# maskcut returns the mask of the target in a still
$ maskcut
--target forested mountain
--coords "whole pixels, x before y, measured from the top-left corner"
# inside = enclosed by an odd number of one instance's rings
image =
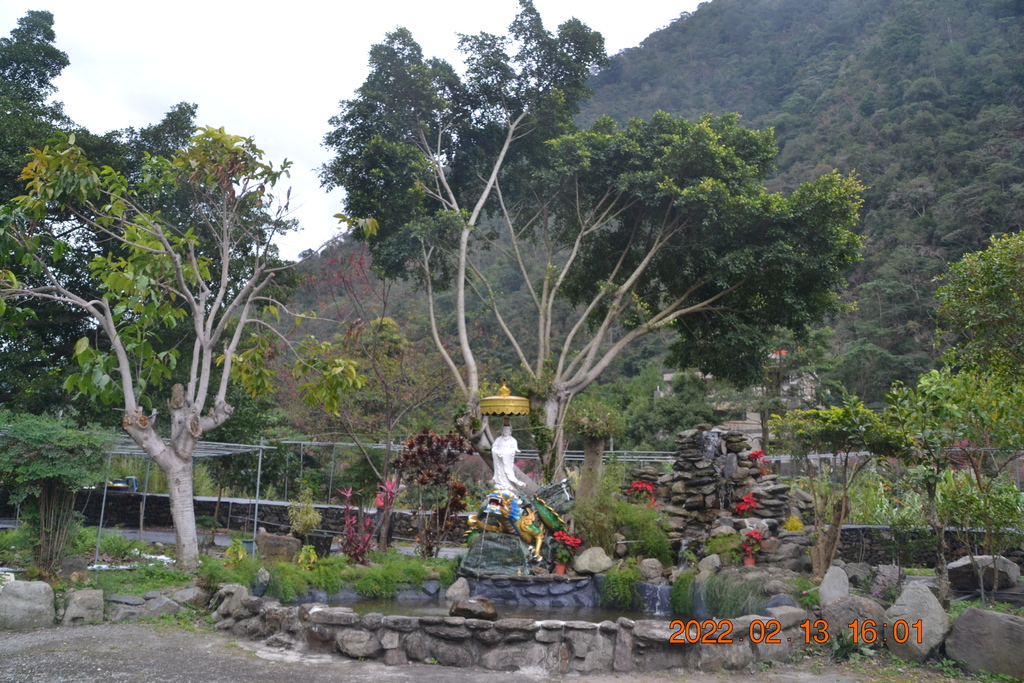
[[[879,401],[892,380],[910,381],[936,361],[933,279],[962,254],[985,247],[989,235],[1018,230],[1024,213],[1024,2],[1015,0],[713,0],[647,38],[640,46],[620,53],[590,82],[596,93],[579,118],[585,125],[606,114],[622,122],[632,116],[648,117],[660,109],[695,119],[704,113],[739,112],[750,128],[774,127],[780,150],[772,188],[786,191],[829,170],[856,171],[867,187],[859,232],[865,237],[864,260],[848,275],[852,286],[845,295],[857,309],[834,322],[840,362],[833,376],[870,403]]]

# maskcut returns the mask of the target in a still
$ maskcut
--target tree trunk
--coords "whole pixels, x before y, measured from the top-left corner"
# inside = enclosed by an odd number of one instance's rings
[[[948,571],[945,553],[945,530],[938,517],[934,488],[929,487],[926,514],[927,520],[936,538],[936,575],[938,586],[938,597],[944,609],[948,609],[950,600],[949,589]]]
[[[577,500],[587,503],[596,501],[601,476],[603,456],[606,440],[602,437],[592,437],[584,436],[583,440],[584,446],[584,462],[577,493]]]
[[[191,465],[192,461],[191,454],[185,457],[173,452],[169,467],[163,467],[168,483],[172,520],[174,525],[177,545],[177,556],[176,565],[178,569],[191,570],[198,566],[199,554],[194,509],[192,470]]]

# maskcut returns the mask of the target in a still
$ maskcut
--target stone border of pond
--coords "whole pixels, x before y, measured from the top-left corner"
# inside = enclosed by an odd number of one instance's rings
[[[492,621],[460,617],[383,615],[376,613],[361,615],[349,607],[329,607],[325,602],[286,606],[274,599],[250,596],[246,588],[233,583],[222,587],[214,597],[216,627],[241,638],[264,640],[267,646],[381,661],[388,665],[402,665],[411,661],[434,662],[448,666],[481,668],[503,671],[541,671],[550,673],[649,672],[675,668],[694,670],[741,669],[757,661],[780,660],[807,646],[800,624],[815,617],[812,613],[790,606],[769,608],[765,616],[751,615],[728,621],[736,634],[747,634],[753,621],[780,623],[779,644],[753,643],[748,638],[728,644],[704,642],[681,642],[679,621],[618,619],[613,621],[592,622],[509,618]]]

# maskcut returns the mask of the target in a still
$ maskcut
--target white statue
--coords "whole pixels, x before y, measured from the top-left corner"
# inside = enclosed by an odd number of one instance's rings
[[[502,435],[495,440],[491,448],[494,472],[493,481],[495,490],[510,495],[516,495],[516,488],[526,485],[516,477],[514,461],[516,455],[519,451],[517,441],[511,434],[511,425],[505,424],[502,430]]]

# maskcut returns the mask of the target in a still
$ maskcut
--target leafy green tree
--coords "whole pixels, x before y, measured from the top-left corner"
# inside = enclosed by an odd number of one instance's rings
[[[999,475],[1009,467],[1024,447],[1024,422],[1019,409],[1024,402],[1024,390],[1018,385],[1007,386],[992,377],[966,372],[955,373],[946,368],[923,375],[915,388],[899,386],[893,389],[889,397],[888,420],[905,435],[910,446],[899,453],[901,460],[917,468],[913,477],[916,487],[924,493],[926,519],[936,537],[936,562],[941,598],[948,601],[948,586],[943,529],[947,522],[956,522],[966,529],[977,524],[986,531],[984,545],[988,550],[1002,550],[1000,536],[1004,530],[1006,517],[996,514],[1005,507],[998,482]],[[963,499],[962,514],[953,515],[956,519],[940,514],[938,492],[941,480],[952,467],[970,469],[971,490],[960,489]],[[986,506],[986,501],[991,502],[991,511],[968,518],[966,512]],[[955,500],[948,500],[954,510],[958,504]],[[947,499],[958,497],[947,493]]]
[[[508,40],[486,35],[463,40],[469,66],[465,80],[457,79],[447,64],[424,60],[408,33],[395,33],[371,52],[371,74],[356,100],[345,103],[327,143],[339,152],[325,171],[325,180],[347,187],[349,212],[384,210],[374,256],[416,271],[426,290],[435,343],[464,394],[467,408],[458,423],[477,445],[491,442],[479,412],[479,369],[467,323],[466,292],[475,293],[489,305],[528,379],[526,390],[533,404],[531,423],[545,478],[561,477],[564,420],[571,399],[597,379],[627,347],[653,332],[673,328],[702,344],[750,329],[780,325],[800,330],[834,308],[842,271],[854,261],[859,240],[849,231],[856,217],[860,187],[855,178],[829,174],[785,197],[767,192],[763,184],[777,150],[769,134],[739,127],[736,116],[706,117],[695,124],[660,112],[649,121],[633,120],[621,131],[610,119],[599,120],[591,129],[574,133],[570,119],[585,92],[586,66],[601,63],[601,40],[576,21],[561,26],[557,37],[544,31],[533,5],[526,1],[510,32],[520,48],[512,57],[504,51]],[[507,323],[499,291],[475,265],[480,252],[498,248],[521,270],[536,319],[529,338],[518,336]],[[454,322],[461,363],[446,349],[436,315],[434,290],[452,277],[456,294]],[[574,306],[571,318],[555,314],[557,300]],[[738,363],[763,354],[764,348],[747,350]],[[503,244],[492,238],[491,228],[505,236]]]
[[[67,379],[65,388],[124,408],[123,428],[167,475],[180,567],[191,568],[199,561],[192,496],[192,453],[199,438],[227,421],[235,409],[227,401],[228,384],[235,378],[253,396],[271,389],[271,373],[264,363],[268,340],[250,336],[254,326],[262,325],[262,315],[277,315],[278,307],[272,296],[275,278],[291,267],[278,263],[271,245],[277,232],[288,225],[270,211],[275,202],[271,190],[287,171],[287,163],[275,169],[252,140],[227,134],[221,129],[201,128],[184,149],[169,157],[147,157],[137,183],[111,168],[92,165],[72,135],[34,152],[22,174],[27,193],[0,211],[1,307],[13,326],[26,319],[36,301],[55,302],[89,315],[108,346],[94,345],[88,336],[79,340],[74,351],[81,370]],[[324,403],[336,402],[338,394],[363,384],[351,360],[329,357],[329,344],[308,338],[299,345],[296,374],[313,373],[308,392]],[[115,246],[89,263],[88,277],[98,280],[99,297],[82,296],[92,290],[85,273],[68,280],[56,266],[79,240],[105,239]],[[183,186],[191,193],[193,226],[172,223],[158,211],[146,210],[148,200]],[[168,385],[182,355],[187,372],[186,382],[173,384],[166,405],[169,438],[157,431],[157,395]],[[172,331],[180,325],[192,328],[191,348],[179,349]],[[27,267],[35,278],[25,281],[9,268],[14,264]],[[61,218],[69,213],[77,220],[70,226]]]
[[[944,330],[956,336],[957,342],[950,355],[953,362],[986,373],[992,373],[1010,383],[1017,383],[1024,379],[1024,233],[1018,233],[993,237],[987,249],[966,255],[962,260],[950,266],[937,293],[941,323]]]
[[[839,544],[841,528],[849,512],[851,486],[865,469],[873,456],[896,454],[903,446],[902,435],[888,426],[879,415],[867,409],[859,399],[847,396],[842,406],[824,409],[794,410],[781,417],[773,416],[772,429],[777,433],[780,446],[796,456],[806,456],[813,453],[832,454],[830,459],[819,459],[816,469],[808,465],[810,492],[814,499],[815,525],[819,537],[810,552],[814,575],[820,579],[833,561]]]
[[[11,504],[22,505],[23,517],[35,536],[33,550],[35,562],[44,572],[50,572],[61,559],[73,521],[73,506],[75,494],[82,486],[94,483],[102,477],[102,457],[110,440],[110,435],[93,430],[79,430],[66,419],[0,412],[0,479],[9,492]]]

